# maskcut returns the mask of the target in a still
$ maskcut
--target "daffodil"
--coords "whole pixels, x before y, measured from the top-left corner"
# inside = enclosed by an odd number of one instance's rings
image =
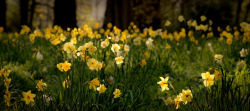
[[[62,68],[66,73],[70,68],[71,70],[70,66],[71,68],[71,63],[68,63],[66,60],[62,65]]]
[[[168,19],[165,24],[165,26],[170,26],[171,24],[171,23]]]
[[[241,57],[246,57],[248,54],[248,50],[243,48],[241,48],[243,49],[239,52]]]
[[[182,90],[182,93],[180,93],[181,98],[182,102],[185,102],[183,103],[187,104],[187,102],[191,102],[191,101],[193,97],[191,90],[187,89],[189,90]]]
[[[31,102],[34,102],[34,97],[35,99],[36,94],[32,94],[30,89],[28,92],[23,92],[22,95],[23,93],[23,98],[21,99],[23,102],[24,100],[27,105]]]
[[[72,42],[67,42],[69,43],[65,43],[63,47],[64,51],[66,51],[66,52],[71,54],[75,54],[77,50],[76,49]]]
[[[181,97],[180,95],[176,95],[178,96],[173,100],[175,101],[176,109],[178,109],[180,107]]]
[[[181,15],[179,17],[178,15],[178,19],[181,23],[182,22],[186,19]]]
[[[217,54],[215,54],[214,58],[217,63],[221,64],[222,62],[223,55]]]
[[[237,68],[241,68],[245,66],[246,65],[246,61],[242,60],[237,63]]]
[[[127,44],[125,44],[124,49],[125,52],[129,52],[130,48]]]
[[[168,86],[167,82],[168,84],[168,81],[169,77],[166,77],[165,79],[162,77],[159,78],[162,80],[156,83],[159,84],[161,86],[162,90],[162,91],[167,90],[169,90]]]
[[[123,59],[125,59],[121,56],[115,58],[117,64],[122,64],[123,63]]]
[[[142,59],[140,63],[138,63],[142,66],[140,67],[144,67],[147,63],[145,59]]]
[[[43,89],[47,87],[47,84],[43,82],[42,81],[41,79],[37,84],[36,89],[37,87],[38,91],[43,91]]]
[[[151,55],[147,52],[146,53],[145,51],[144,56],[147,60],[150,56]]]
[[[164,101],[165,105],[168,105],[173,103],[174,102],[171,97],[169,97],[165,100]]]
[[[90,58],[90,60],[89,58],[87,64],[91,71],[92,70],[93,70],[97,68],[99,62],[95,59],[94,58]]]
[[[213,75],[214,75],[215,80],[221,80],[222,76],[219,72],[220,71],[215,70]]]
[[[63,72],[63,68],[62,67],[63,63],[59,63],[58,65],[57,63],[57,68],[62,72]]]
[[[8,105],[6,106],[10,106],[11,94],[12,93],[6,93],[8,94],[4,95],[5,100],[3,101]]]
[[[207,17],[203,15],[203,16],[200,17],[201,21],[205,21],[207,18]]]
[[[101,44],[101,48],[105,48],[110,44],[105,41],[102,41]]]
[[[115,89],[114,93],[113,91],[114,98],[119,98],[122,93],[121,93],[120,89]]]
[[[92,80],[89,84],[90,84],[89,89],[93,89],[96,90],[96,86],[99,86],[100,84],[100,80],[99,82],[98,78],[96,78]]]
[[[210,75],[210,73],[208,72],[204,73],[201,74],[202,78],[203,79],[204,79],[203,83],[205,87],[206,87],[210,86],[214,84],[214,75]]]
[[[168,49],[172,48],[171,47],[168,43],[165,48]]]
[[[99,92],[100,93],[104,93],[106,90],[107,89],[104,84],[100,84],[99,88],[98,86],[97,89]]]
[[[117,44],[112,44],[111,50],[115,53],[116,53],[120,50],[120,46]]]

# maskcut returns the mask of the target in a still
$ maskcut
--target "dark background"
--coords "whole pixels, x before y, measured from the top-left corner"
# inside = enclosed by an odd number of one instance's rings
[[[187,20],[192,19],[200,19],[200,15],[205,15],[208,19],[213,21],[214,27],[219,26],[225,27],[227,25],[238,26],[241,21],[250,22],[250,0],[185,0],[107,0],[107,5],[104,22],[103,28],[105,28],[107,23],[111,22],[114,25],[122,29],[126,29],[132,21],[141,29],[151,26],[155,29],[163,28],[166,20],[170,20],[172,23],[172,28],[175,28],[179,26],[178,19],[177,19],[179,15],[183,15]],[[15,13],[9,15],[18,16],[13,19],[9,19],[7,15],[7,0],[0,0],[0,26],[4,27],[6,31],[11,32],[20,30],[21,25],[27,25],[30,27],[34,28],[34,17],[38,15],[36,15],[37,11],[35,8],[40,5],[46,6],[51,9],[53,9],[53,14],[48,16],[53,16],[53,25],[58,25],[65,29],[68,27],[77,27],[76,12],[76,0],[56,0],[52,3],[42,2],[37,1],[39,0],[9,0],[13,2],[18,2],[18,7],[12,7]],[[44,28],[41,24],[40,28]]]

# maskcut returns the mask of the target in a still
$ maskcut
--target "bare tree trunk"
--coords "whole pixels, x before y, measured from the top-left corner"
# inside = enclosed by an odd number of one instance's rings
[[[32,25],[32,27],[38,27],[42,29],[49,27],[52,27],[53,26],[54,18],[54,2],[55,4],[54,0],[34,0],[36,1],[32,3],[33,6],[31,8],[31,16],[29,17],[32,17],[30,22]]]
[[[242,7],[243,0],[238,0],[237,8],[236,15],[235,24],[236,26],[239,22],[239,20],[241,9],[241,5]]]
[[[20,11],[21,21],[21,25],[27,25],[28,21],[27,22],[28,18],[27,20],[28,16],[28,1],[30,0],[21,0],[20,3]]]
[[[54,25],[58,25],[65,29],[65,28],[70,27],[72,27],[70,28],[76,27],[76,1],[74,0],[55,0],[55,4],[54,13],[55,17],[54,21]]]
[[[6,1],[4,0],[0,0],[0,16],[1,14],[0,19],[0,26],[4,27],[5,31],[6,29]]]
[[[247,6],[246,16],[244,17],[244,21],[247,21],[247,17],[248,18],[250,14],[249,15],[250,7],[250,1],[249,4]]]

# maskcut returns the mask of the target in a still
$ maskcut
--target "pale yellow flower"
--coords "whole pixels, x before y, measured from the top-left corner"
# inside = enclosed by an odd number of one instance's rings
[[[159,78],[162,80],[156,83],[159,84],[161,86],[162,90],[162,91],[167,90],[169,90],[168,86],[167,82],[168,84],[168,81],[169,77],[166,77],[165,79],[162,77]]]
[[[203,79],[204,79],[203,83],[205,87],[206,86],[207,87],[213,85],[214,83],[214,75],[210,75],[210,73],[208,72],[204,73],[201,74],[202,78]]]
[[[125,59],[121,56],[115,58],[117,64],[122,64],[123,63],[123,59]]]
[[[90,60],[89,58],[87,63],[88,67],[92,70],[96,69],[99,62],[95,59],[94,58],[90,58]]]
[[[100,84],[99,88],[98,86],[97,89],[99,92],[100,93],[104,93],[106,90],[107,89],[104,84]]]
[[[116,53],[120,50],[120,46],[117,44],[112,44],[111,50],[115,53]]]

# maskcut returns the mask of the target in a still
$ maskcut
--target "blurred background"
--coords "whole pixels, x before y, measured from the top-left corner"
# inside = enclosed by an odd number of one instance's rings
[[[12,32],[21,30],[21,25],[26,25],[32,28],[36,28],[37,27],[42,29],[56,25],[58,25],[65,29],[68,27],[79,27],[86,24],[92,27],[96,27],[98,21],[98,28],[105,28],[109,22],[121,29],[126,29],[132,21],[136,25],[141,29],[152,26],[155,29],[164,28],[165,21],[167,20],[171,21],[171,28],[174,29],[180,26],[180,23],[177,19],[179,15],[183,15],[186,20],[195,19],[200,19],[200,15],[205,15],[208,19],[213,21],[213,27],[221,26],[223,27],[227,25],[233,26],[237,26],[241,22],[245,21],[246,22],[250,22],[250,0],[0,0],[0,26],[4,27],[5,31]]]

